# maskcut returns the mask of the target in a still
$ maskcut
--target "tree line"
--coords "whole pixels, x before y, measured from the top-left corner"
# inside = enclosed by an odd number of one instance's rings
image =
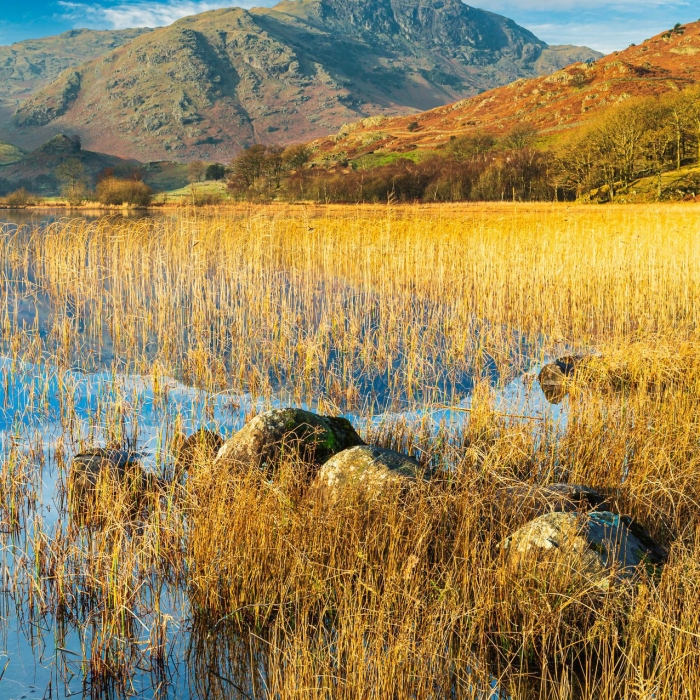
[[[700,88],[695,87],[682,92],[628,100],[612,107],[582,129],[578,129],[552,147],[537,146],[538,137],[531,128],[520,126],[504,136],[483,132],[454,138],[441,150],[420,158],[389,156],[384,164],[375,154],[374,162],[342,161],[327,165],[308,164],[314,154],[306,146],[296,146],[287,149],[257,145],[248,148],[235,158],[227,171],[229,192],[236,198],[300,200],[335,203],[398,201],[557,201],[592,197],[602,200],[614,200],[617,194],[639,178],[652,177],[656,178],[657,198],[662,199],[662,174],[691,163],[700,163]]]

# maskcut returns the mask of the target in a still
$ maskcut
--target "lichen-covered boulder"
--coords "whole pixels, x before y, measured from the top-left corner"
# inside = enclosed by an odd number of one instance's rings
[[[544,366],[541,370],[538,376],[538,381],[547,400],[553,404],[560,404],[568,392],[568,383],[574,375],[576,371],[586,361],[589,356],[585,355],[573,355],[560,358]]]
[[[318,467],[334,455],[350,447],[365,444],[347,419],[340,417],[321,416],[298,408],[272,409],[256,416],[242,429],[223,444],[216,458],[216,464],[224,463],[243,468],[260,468],[266,471],[274,470],[280,459],[287,455],[300,459],[307,465]]]
[[[359,487],[378,492],[384,484],[412,481],[423,478],[424,470],[415,459],[391,450],[370,446],[357,446],[340,452],[327,461],[321,468],[317,477],[318,483],[331,497],[336,498],[346,487]]]
[[[550,512],[580,512],[594,510],[609,510],[608,501],[604,495],[592,488],[583,485],[558,483],[549,485],[543,485],[524,483],[518,483],[499,490],[499,497],[507,501],[509,508],[514,508],[519,512],[524,512],[533,517]]]
[[[215,432],[202,428],[186,438],[182,435],[176,436],[175,478],[179,479],[196,464],[203,464],[209,462],[213,462],[224,443],[223,438]]]
[[[613,575],[630,579],[642,568],[649,569],[663,564],[667,553],[648,536],[644,529],[629,518],[604,511],[584,514],[555,512],[542,515],[518,530],[504,541],[503,546],[507,551],[510,565],[514,566],[537,567],[544,570],[553,571],[564,565],[600,588],[607,588]]]

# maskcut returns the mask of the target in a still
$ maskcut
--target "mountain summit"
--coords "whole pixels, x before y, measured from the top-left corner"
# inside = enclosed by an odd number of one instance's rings
[[[579,47],[551,47],[509,19],[464,5],[460,0],[287,0],[270,9],[221,9],[186,18],[170,26],[144,34],[100,57],[73,67],[22,103],[0,132],[0,137],[29,148],[60,132],[78,133],[88,148],[143,160],[210,158],[225,160],[252,142],[285,143],[304,141],[336,131],[341,125],[371,115],[409,114],[470,96],[519,78],[546,74],[572,62],[596,58],[596,52]]]

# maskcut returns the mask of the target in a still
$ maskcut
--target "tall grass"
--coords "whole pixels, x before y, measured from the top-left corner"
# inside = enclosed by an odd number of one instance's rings
[[[594,208],[495,205],[447,207],[250,207],[152,220],[61,221],[41,229],[4,229],[0,237],[0,340],[6,360],[1,373],[5,414],[17,416],[15,438],[2,448],[0,511],[7,595],[30,621],[51,617],[81,636],[81,671],[91,693],[130,693],[139,668],[167,693],[173,607],[184,606],[191,623],[186,660],[191,694],[204,697],[335,698],[476,698],[495,683],[514,698],[696,698],[700,687],[700,491],[698,302],[700,294],[698,213],[689,206]],[[139,399],[119,387],[119,372],[147,375],[156,401],[167,406],[170,376],[207,391],[205,414],[213,419],[215,402],[227,396],[232,419],[248,406],[265,405],[278,398],[327,412],[351,412],[366,441],[419,454],[439,470],[433,482],[371,494],[350,492],[332,504],[294,461],[282,465],[274,481],[200,462],[183,485],[159,480],[134,514],[132,494],[118,486],[104,490],[87,525],[67,513],[67,459],[93,442],[138,443]],[[543,576],[541,566],[512,571],[499,543],[535,513],[508,495],[508,486],[521,483],[581,482],[603,490],[618,509],[643,523],[671,552],[663,573],[647,572],[601,591],[564,566]],[[564,427],[503,410],[495,392],[549,355],[573,349],[598,351],[587,380],[573,385]],[[36,432],[58,396],[59,436],[47,456],[58,475],[59,525],[45,528],[38,512],[45,453]],[[78,413],[75,370],[112,369],[112,388],[94,397],[87,426]],[[161,477],[172,474],[172,441],[184,417],[166,414],[155,461]],[[464,421],[435,426],[430,412],[457,404],[467,393],[473,395]]]

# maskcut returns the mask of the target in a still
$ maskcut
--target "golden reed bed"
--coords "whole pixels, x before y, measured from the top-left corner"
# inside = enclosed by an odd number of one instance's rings
[[[495,679],[511,698],[696,698],[700,696],[700,345],[700,209],[692,206],[596,207],[488,205],[436,207],[251,207],[139,220],[62,221],[40,230],[6,230],[0,238],[0,324],[5,355],[62,372],[70,366],[95,367],[106,356],[115,368],[151,376],[156,395],[170,375],[212,392],[249,393],[267,403],[283,388],[292,402],[312,404],[327,412],[352,412],[365,440],[397,449],[415,449],[444,470],[440,479],[404,492],[388,489],[372,498],[354,494],[332,507],[300,476],[304,465],[286,463],[272,483],[200,464],[183,489],[173,486],[133,525],[125,493],[113,492],[98,504],[101,528],[79,528],[63,510],[60,533],[31,522],[41,475],[37,454],[18,443],[6,455],[0,475],[0,514],[35,558],[14,564],[13,598],[22,609],[90,621],[96,631],[83,651],[89,688],[127,692],[137,664],[148,664],[167,686],[166,615],[158,601],[163,587],[190,609],[193,627],[187,660],[192,693],[211,697],[433,699],[478,697]],[[564,567],[543,578],[539,569],[513,574],[499,543],[532,515],[498,496],[500,488],[521,480],[544,484],[562,480],[597,487],[671,550],[666,568],[599,590]],[[494,405],[495,389],[565,347],[598,351],[617,390],[601,386],[573,387],[562,434],[549,424],[504,416]],[[452,405],[463,396],[465,376],[476,382],[467,421],[432,432],[424,419],[370,422],[371,413]],[[64,434],[56,468],[84,441],[68,384],[63,390]],[[93,419],[116,441],[124,438],[121,418],[136,408],[124,404],[99,406]],[[40,412],[46,397],[38,389],[27,394],[25,412]],[[138,618],[149,628],[149,644],[137,646]],[[163,470],[170,468],[168,437],[158,449]],[[381,387],[381,403],[367,397],[367,386]]]

